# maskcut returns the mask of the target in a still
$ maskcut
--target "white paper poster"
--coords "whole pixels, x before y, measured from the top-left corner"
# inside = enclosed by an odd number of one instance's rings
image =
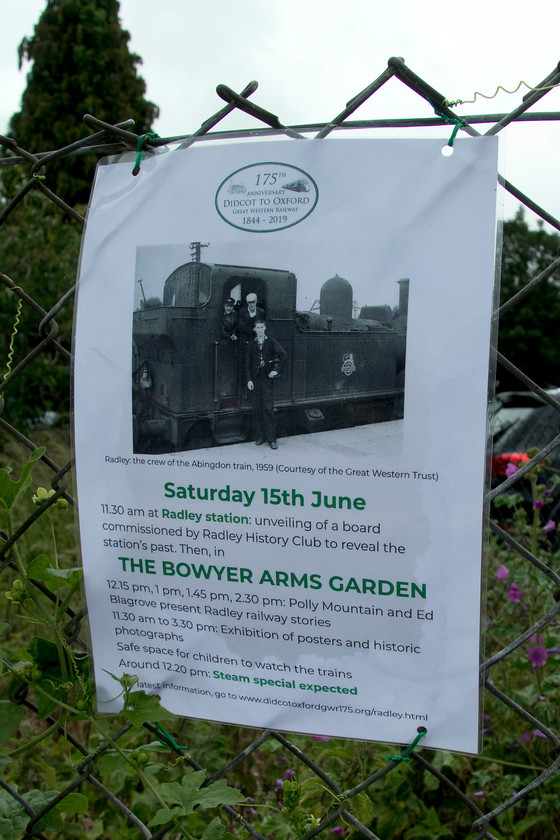
[[[458,138],[452,156],[441,155],[442,140],[352,139],[209,142],[144,158],[136,178],[128,158],[98,167],[82,251],[75,337],[75,438],[82,555],[93,645],[99,710],[110,712],[120,708],[111,674],[137,674],[138,687],[161,697],[163,705],[176,714],[253,726],[409,744],[424,725],[426,746],[469,752],[478,750],[482,503],[484,484],[488,366],[496,233],[497,138]]]

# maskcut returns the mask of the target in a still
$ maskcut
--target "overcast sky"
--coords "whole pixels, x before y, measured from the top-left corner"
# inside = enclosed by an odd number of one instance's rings
[[[154,128],[162,137],[190,133],[223,104],[214,91],[220,82],[240,91],[253,78],[260,84],[253,99],[288,124],[327,121],[342,110],[346,102],[381,74],[392,55],[402,56],[411,69],[450,100],[471,100],[476,89],[491,96],[500,84],[512,90],[522,79],[535,86],[554,69],[560,57],[558,36],[559,0],[542,0],[534,8],[503,0],[474,0],[461,6],[440,0],[429,2],[410,0],[382,4],[373,0],[172,0],[121,0],[121,22],[131,35],[130,48],[144,59],[140,72],[147,83],[147,97],[160,107],[160,118]],[[560,191],[558,187],[558,155],[559,123],[525,124],[510,127],[503,132],[505,153],[501,168],[506,177],[556,216],[560,217]],[[28,68],[17,71],[17,46],[23,37],[31,34],[47,0],[3,0],[3,19],[0,34],[0,131],[5,131],[12,112],[18,110]],[[357,112],[356,118],[433,116],[428,105],[394,78]],[[457,114],[508,112],[519,104],[525,89],[513,95],[499,94],[495,99],[457,106]],[[560,111],[560,88],[548,93],[536,110]],[[228,117],[227,128],[246,128],[256,123],[239,112]],[[517,204],[508,199],[505,205],[505,217],[512,216]],[[451,130],[442,128],[439,136],[447,138]]]

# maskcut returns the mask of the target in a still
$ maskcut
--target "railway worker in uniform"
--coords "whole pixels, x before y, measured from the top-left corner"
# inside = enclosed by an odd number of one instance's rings
[[[246,345],[246,368],[247,388],[253,395],[253,402],[255,413],[256,439],[256,445],[262,445],[267,441],[272,449],[277,449],[277,425],[273,409],[274,405],[274,381],[281,374],[287,359],[287,354],[283,347],[274,339],[266,336],[266,325],[264,321],[260,320],[254,324],[254,338]]]
[[[218,355],[219,373],[218,377],[220,397],[233,397],[239,393],[241,382],[241,375],[238,353],[239,343],[237,333],[237,314],[234,309],[235,301],[229,296],[224,303],[220,324],[220,339],[218,349]]]
[[[257,295],[254,293],[249,293],[246,297],[246,306],[242,307],[239,312],[237,326],[238,335],[240,340],[246,343],[252,341],[254,335],[253,330],[256,322],[260,320],[264,321],[265,317],[264,310],[257,306]]]
[[[221,320],[221,329],[220,334],[222,338],[235,342],[237,339],[237,315],[234,309],[235,302],[233,298],[229,297],[225,302]]]

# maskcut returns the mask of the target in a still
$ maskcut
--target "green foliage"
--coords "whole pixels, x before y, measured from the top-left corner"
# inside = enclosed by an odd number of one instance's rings
[[[84,136],[83,114],[89,113],[112,124],[133,117],[136,131],[141,134],[147,132],[158,115],[158,107],[145,99],[145,83],[136,70],[142,59],[128,50],[129,33],[120,26],[118,0],[47,0],[47,5],[35,28],[33,36],[22,40],[19,49],[20,68],[25,59],[32,63],[21,105],[21,110],[12,116],[9,132],[22,147],[34,152],[59,149]],[[95,155],[68,158],[48,164],[46,171],[46,184],[65,199],[68,204],[87,203],[96,162]],[[14,174],[10,168],[6,180],[13,188]]]
[[[64,635],[65,605],[80,606],[79,575],[73,550],[54,550],[59,533],[63,533],[69,512],[54,503],[42,517],[14,547],[10,590],[14,597],[2,599],[10,620],[2,623],[4,670],[0,700],[0,766],[5,781],[32,809],[43,807],[75,780],[83,757],[61,733],[68,733],[87,745],[93,773],[145,823],[157,831],[167,825],[170,836],[213,840],[246,839],[245,830],[216,813],[223,804],[234,805],[255,829],[276,840],[294,840],[328,819],[335,819],[323,836],[360,837],[353,824],[338,809],[345,809],[383,840],[398,838],[405,840],[474,840],[473,814],[459,803],[456,792],[414,760],[401,763],[357,796],[336,795],[280,743],[271,739],[228,774],[228,780],[206,785],[207,774],[167,748],[175,738],[214,772],[247,746],[257,733],[204,721],[178,720],[161,707],[158,698],[137,690],[138,678],[133,674],[114,675],[115,693],[122,697],[123,712],[114,718],[94,713],[89,654],[69,644]],[[417,749],[450,782],[486,812],[509,799],[550,765],[550,743],[489,694],[484,717],[484,751],[480,757]],[[553,602],[549,580],[510,552],[498,539],[491,539],[489,562],[487,657],[492,656],[527,628]],[[556,727],[560,677],[554,670],[560,631],[554,622],[491,671],[497,685],[547,726]],[[87,837],[137,840],[138,830],[124,821],[90,786],[82,786],[50,811],[40,829],[72,840]],[[291,735],[290,740],[321,767],[344,792],[386,765],[389,746],[338,739],[315,741],[311,736]],[[490,830],[498,840],[537,840],[558,835],[558,775],[498,818]],[[48,505],[50,492],[31,483],[43,467],[39,449],[19,471],[0,470],[0,517],[9,537],[34,504]],[[527,478],[536,500],[537,526],[531,513],[521,518],[512,507],[511,528],[522,543],[537,550],[556,569],[560,554],[551,554],[542,526],[547,517],[545,477],[550,475],[542,465]],[[5,791],[0,796],[0,839],[22,840],[30,814]],[[11,699],[24,689],[39,709],[39,720]],[[534,646],[546,648],[549,658],[537,666],[530,658]],[[143,724],[164,721],[174,738],[161,726],[156,726],[161,742]],[[117,739],[113,734],[123,723],[131,728]],[[513,582],[521,596],[507,597]],[[38,591],[32,580],[46,586],[47,593]],[[236,788],[251,792],[247,799]],[[43,528],[40,538],[31,532]]]
[[[0,469],[0,508],[7,513],[11,510],[13,506],[25,493],[28,489],[31,483],[31,478],[30,474],[34,464],[45,452],[45,448],[39,448],[34,451],[27,462],[22,468],[20,478],[17,482],[11,476],[11,470],[4,469]]]
[[[210,808],[224,804],[234,805],[243,801],[244,797],[239,791],[229,788],[224,780],[220,780],[209,787],[203,788],[205,777],[204,771],[199,771],[183,777],[180,784],[176,782],[162,785],[162,794],[169,802],[173,803],[173,807],[158,810],[149,825],[160,825],[180,817],[191,815],[197,807],[204,808]]]
[[[0,270],[47,313],[75,283],[82,228],[73,220],[64,218],[60,210],[40,194],[34,193],[12,213],[0,230]],[[51,345],[45,345],[33,359],[6,384],[2,394],[5,401],[3,416],[8,422],[23,429],[32,421],[51,410],[65,416],[69,413],[70,391],[68,379],[69,361]],[[11,345],[13,349],[12,370],[40,345],[44,338],[39,329],[43,315],[24,304],[14,336],[18,299],[18,294],[1,283],[0,288],[0,383],[8,371],[8,359]],[[68,352],[71,347],[73,304],[70,300],[56,315],[56,339]],[[52,324],[47,327],[48,336],[54,328]]]
[[[298,837],[300,837],[319,823],[319,820],[311,814],[307,813],[302,801],[302,787],[296,778],[284,780],[282,793],[283,797],[283,813]]]
[[[24,716],[25,710],[20,706],[6,700],[0,700],[0,743],[5,743],[12,735]]]
[[[20,146],[34,152],[57,150],[88,134],[82,116],[88,112],[112,124],[133,117],[138,134],[149,131],[159,109],[145,98],[145,83],[136,71],[142,59],[128,50],[129,34],[120,27],[118,0],[48,0],[31,38],[24,38],[19,49],[20,66],[25,59],[32,63],[20,109],[12,118],[9,130]],[[34,189],[12,212],[0,230],[0,271],[48,312],[75,283],[82,228]],[[66,416],[69,410],[68,360],[49,344],[8,383],[3,394],[6,402],[2,417],[20,428],[51,411]],[[45,336],[38,332],[43,315],[24,304],[17,328],[18,295],[0,284],[0,381],[38,346]],[[98,156],[82,155],[58,159],[45,166],[44,182],[68,204],[84,211],[89,195]],[[29,177],[27,165],[0,169],[0,210]],[[72,300],[56,315],[57,339],[66,352],[71,348]]]
[[[454,834],[452,830],[441,823],[440,818],[435,809],[432,807],[427,811],[422,824],[408,830],[404,833],[404,840],[437,840],[448,837],[454,838]]]
[[[0,794],[0,839],[5,840],[20,840],[25,834],[25,828],[30,818],[29,814],[22,805],[11,797],[7,792],[2,790]],[[55,806],[38,823],[38,829],[44,831],[62,831],[63,825],[62,812],[65,806]],[[50,800],[56,796],[57,791],[49,791],[31,790],[24,798],[26,803],[35,810],[39,811],[48,804]]]
[[[110,778],[113,792],[120,792],[145,824],[161,825],[171,822],[178,837],[204,836],[207,840],[232,840],[221,819],[198,815],[203,812],[243,802],[245,797],[222,780],[208,785],[205,771],[192,772],[182,761],[162,763],[169,749],[159,742],[143,744],[137,738],[144,724],[171,719],[170,713],[161,706],[158,697],[135,689],[139,678],[131,674],[113,675],[123,703],[119,726],[125,721],[130,727],[126,738],[114,739],[111,732],[115,720],[96,714],[92,709],[91,656],[80,647],[73,647],[66,639],[67,608],[73,598],[78,598],[82,569],[61,564],[62,555],[56,548],[57,517],[65,517],[68,505],[62,500],[53,500],[53,492],[38,486],[31,503],[45,508],[42,518],[50,524],[43,538],[43,553],[30,559],[24,540],[14,541],[9,553],[16,575],[4,601],[19,612],[24,632],[14,638],[10,631],[16,622],[2,622],[0,629],[6,636],[2,656],[4,676],[0,702],[0,743],[9,747],[0,757],[3,778],[13,791],[21,790],[22,802],[0,790],[0,840],[22,840],[32,812],[44,809],[71,782],[82,753],[71,755],[72,743],[62,738],[47,740],[57,732],[82,737],[89,729],[92,742],[91,760],[103,777]],[[17,477],[10,469],[0,469],[0,527],[0,544],[15,535],[18,517],[30,502],[32,474],[45,450],[35,449]],[[49,809],[37,824],[40,831],[62,833],[66,837],[83,836],[75,819],[77,815],[90,815],[93,807],[88,797],[94,788],[84,788],[84,792],[65,793],[58,805]],[[24,707],[8,699],[23,692],[31,693],[39,721],[45,721],[38,732],[24,734],[31,723]],[[114,812],[97,812],[93,836],[115,836],[111,830]],[[37,748],[48,746],[48,761],[42,758]],[[129,840],[127,831],[118,838]],[[29,640],[29,627],[35,632]],[[61,743],[66,754],[60,755]]]
[[[517,366],[522,368],[525,373],[543,386],[557,386],[560,367],[560,347],[558,341],[558,325],[560,318],[560,285],[558,274],[554,274],[538,286],[524,301],[522,305],[505,314],[501,320],[499,330],[499,350]],[[536,230],[530,229],[520,208],[515,218],[504,223],[501,283],[501,302],[503,303],[526,286],[528,282],[541,272],[559,255],[560,235],[545,232],[542,226]],[[499,370],[500,390],[519,389],[518,380],[508,378],[507,372]]]

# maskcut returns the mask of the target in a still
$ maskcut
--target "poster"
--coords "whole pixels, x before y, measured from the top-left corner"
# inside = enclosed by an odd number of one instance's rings
[[[139,688],[160,696],[165,707],[176,714],[252,726],[407,744],[426,726],[425,746],[475,753],[478,749],[481,561],[489,352],[496,237],[497,139],[458,138],[452,156],[443,156],[441,140],[369,139],[210,141],[144,158],[136,178],[128,155],[98,167],[82,250],[75,334],[75,437],[80,531],[99,711],[118,710],[112,675],[136,674]]]

